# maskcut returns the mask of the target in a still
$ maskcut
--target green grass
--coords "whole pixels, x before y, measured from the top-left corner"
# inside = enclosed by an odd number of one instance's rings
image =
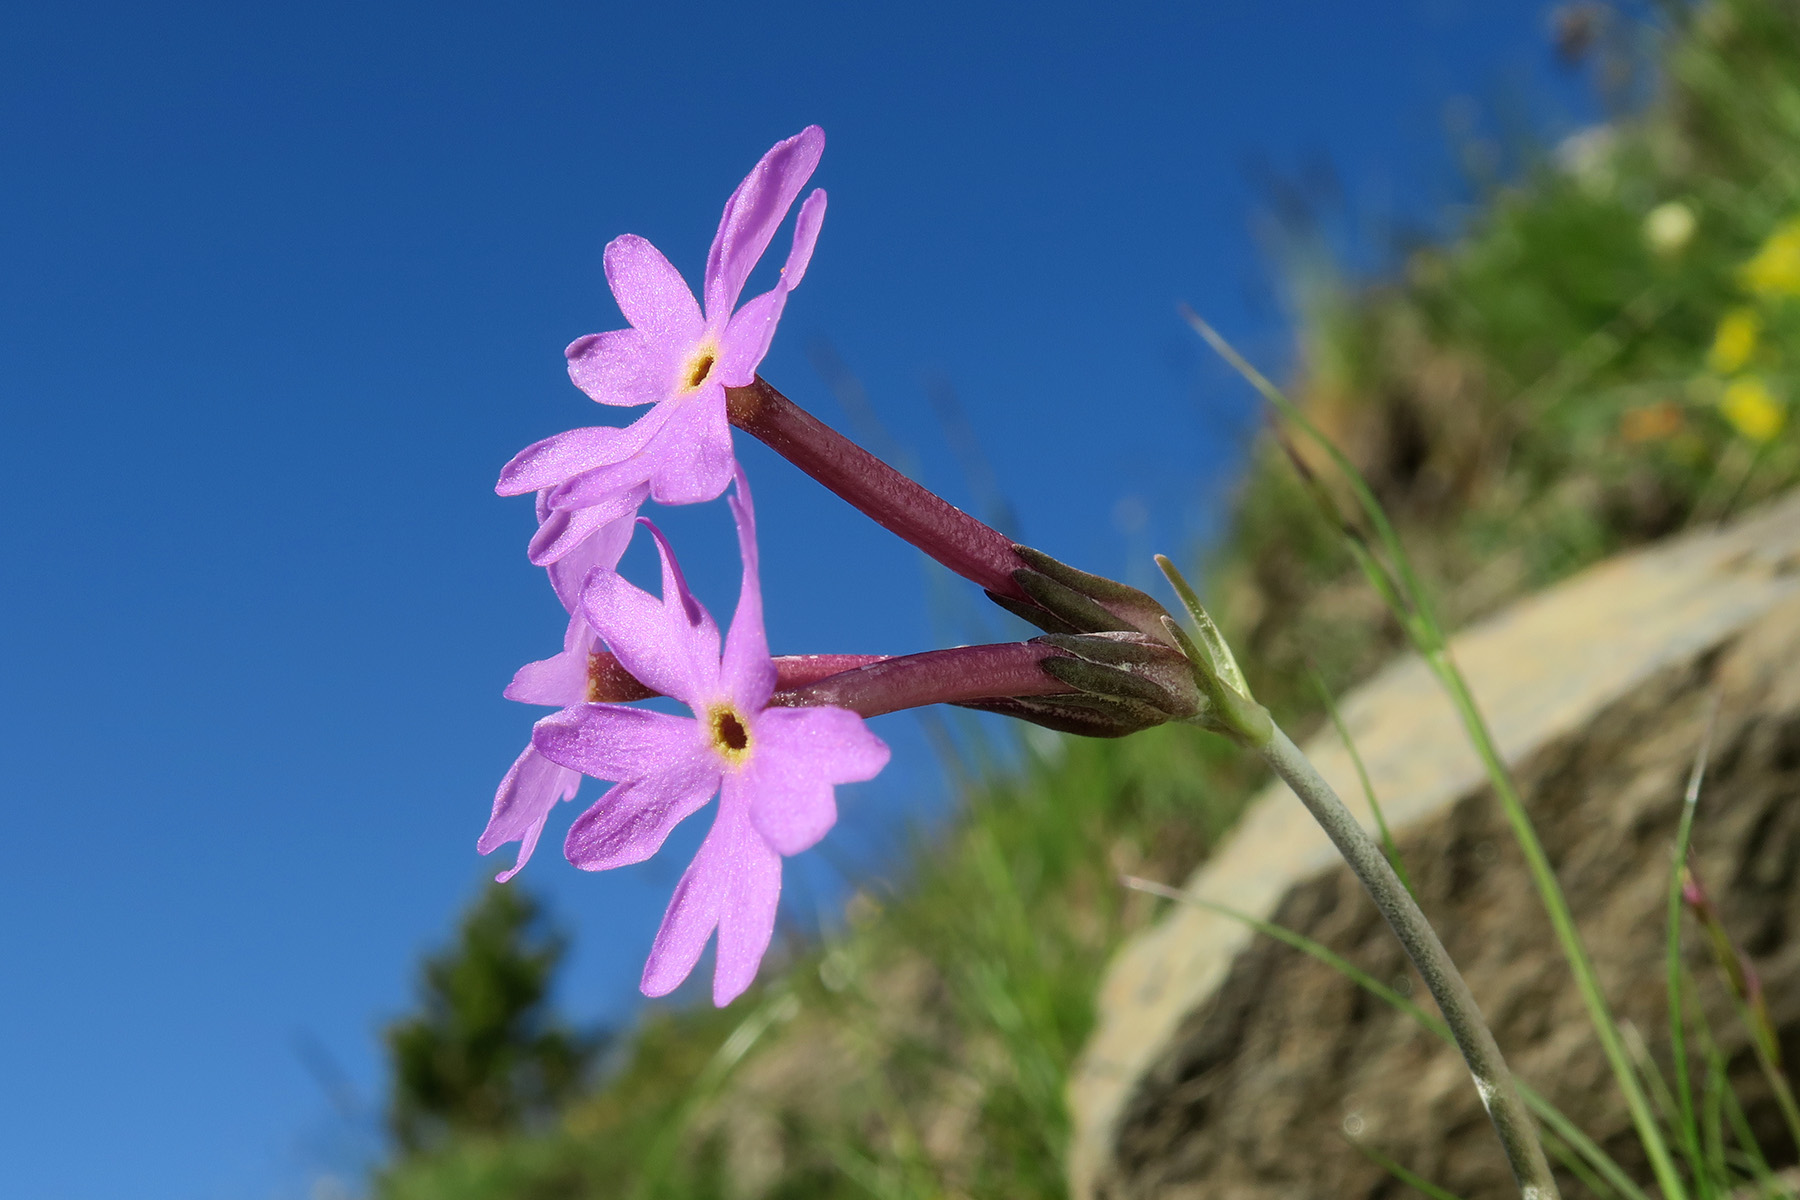
[[[1717,406],[1727,379],[1707,364],[1716,324],[1735,305],[1756,307],[1765,332],[1748,365],[1785,401],[1800,378],[1800,299],[1748,295],[1739,268],[1800,205],[1800,13],[1777,0],[1728,0],[1690,10],[1660,49],[1664,91],[1644,114],[1621,123],[1601,161],[1575,174],[1542,163],[1490,192],[1459,237],[1413,253],[1391,279],[1304,288],[1296,401],[1347,453],[1392,521],[1436,613],[1449,628],[1607,554],[1737,510],[1800,479],[1800,442],[1792,427],[1762,447],[1738,433]],[[912,850],[891,889],[857,896],[844,932],[794,960],[734,1007],[657,1013],[629,1038],[618,1067],[544,1132],[474,1141],[389,1165],[375,1189],[393,1200],[524,1200],[531,1197],[1054,1197],[1063,1195],[1064,1081],[1092,1023],[1096,986],[1110,952],[1153,913],[1152,901],[1117,885],[1121,873],[1177,881],[1205,856],[1262,778],[1218,737],[1167,727],[1115,743],[1022,738],[1019,751],[971,768],[956,821]],[[1353,553],[1276,445],[1254,453],[1225,536],[1208,557],[1209,600],[1259,696],[1298,737],[1324,720],[1308,664],[1336,691],[1365,675],[1402,644],[1404,631],[1362,579]],[[1687,1030],[1706,1069],[1675,1090],[1668,1131],[1692,1179],[1753,1176],[1757,1154],[1702,1028]],[[1673,201],[1695,216],[1693,236],[1679,251],[1657,250],[1645,236],[1646,217]]]

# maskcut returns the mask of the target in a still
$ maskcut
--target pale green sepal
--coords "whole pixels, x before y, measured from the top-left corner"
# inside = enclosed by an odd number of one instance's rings
[[[1201,603],[1195,591],[1171,560],[1160,554],[1155,556],[1155,561],[1175,589],[1194,621],[1211,666],[1231,688],[1247,699],[1253,699],[1246,680],[1229,647],[1216,625]]]

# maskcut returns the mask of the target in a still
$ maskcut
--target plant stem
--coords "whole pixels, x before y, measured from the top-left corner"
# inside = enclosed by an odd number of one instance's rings
[[[1525,1200],[1554,1200],[1559,1193],[1529,1112],[1521,1098],[1502,1055],[1467,986],[1429,923],[1381,850],[1299,748],[1278,727],[1260,753],[1314,816],[1388,921],[1433,996],[1462,1053]]]
[[[1121,880],[1127,887],[1224,916],[1303,953],[1340,974],[1399,1011],[1441,1040],[1455,1046],[1455,1039],[1448,1026],[1403,995],[1313,939],[1291,929],[1160,883],[1126,875]],[[1571,1172],[1580,1175],[1579,1159],[1584,1159],[1612,1190],[1632,1200],[1649,1200],[1618,1164],[1559,1110],[1522,1081],[1514,1079],[1521,1096],[1545,1127],[1565,1142],[1570,1153],[1579,1157],[1562,1161]],[[1606,1192],[1607,1187],[1590,1185],[1591,1191]]]
[[[1326,453],[1343,476],[1392,561],[1394,578],[1387,577],[1381,564],[1356,535],[1349,539],[1353,554],[1396,615],[1405,632],[1450,695],[1520,845],[1618,1085],[1625,1098],[1640,1139],[1666,1200],[1687,1200],[1688,1194],[1626,1052],[1565,898],[1488,727],[1464,679],[1448,653],[1448,642],[1394,527],[1357,467],[1300,409],[1203,320],[1186,308],[1183,313],[1199,334],[1289,420]]]
[[[1078,690],[1047,673],[1042,666],[1045,659],[1070,656],[1050,645],[1023,642],[949,648],[883,659],[779,692],[771,699],[773,704],[792,707],[829,705],[848,709],[866,717],[932,704],[1071,694]]]
[[[815,654],[809,655],[776,656],[773,660],[777,674],[776,690],[779,694],[807,687],[831,676],[884,661],[890,656],[876,655]],[[628,703],[662,695],[633,677],[610,651],[594,651],[589,656],[587,701],[593,702]]]
[[[1028,605],[1032,603],[1013,576],[1027,564],[1013,552],[1011,539],[957,508],[817,420],[759,376],[748,387],[727,389],[727,413],[732,424],[757,438],[860,511],[957,574],[1000,596]]]
[[[1629,1108],[1638,1133],[1664,1196],[1672,1200],[1684,1200],[1688,1193],[1681,1180],[1607,1004],[1596,973],[1555,874],[1486,723],[1460,671],[1454,665],[1440,635],[1424,657],[1450,695],[1495,790],[1575,978],[1593,1026]]]
[[[1360,783],[1381,837],[1383,849],[1401,882],[1416,899],[1416,894],[1386,820],[1368,772],[1332,695],[1319,672],[1314,668],[1309,672],[1326,711],[1357,773]]]

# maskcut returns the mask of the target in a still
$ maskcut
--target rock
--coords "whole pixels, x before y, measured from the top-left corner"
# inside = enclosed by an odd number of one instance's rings
[[[1684,785],[1716,695],[1719,709],[1695,836],[1695,864],[1729,928],[1760,971],[1789,1065],[1800,1060],[1800,556],[1800,493],[1717,530],[1698,532],[1604,563],[1467,630],[1452,645],[1520,786],[1615,1008],[1668,1063],[1663,947],[1670,852]],[[1372,1197],[1398,1188],[1353,1139],[1468,1199],[1515,1194],[1467,1073],[1453,1051],[1333,971],[1222,916],[1179,903],[1118,953],[1103,984],[1096,1026],[1070,1082],[1072,1191],[1077,1198]],[[1452,708],[1421,662],[1398,661],[1343,701],[1342,710],[1425,908],[1470,983],[1515,1071],[1595,1137],[1639,1179],[1647,1177],[1627,1116],[1517,849]],[[1393,936],[1297,801],[1277,783],[1258,795],[1229,841],[1187,881],[1186,891],[1307,933],[1386,981],[1414,979]],[[1683,943],[1708,1019],[1746,1106],[1776,1164],[1795,1161],[1705,941],[1689,918]],[[1305,749],[1358,815],[1368,815],[1351,761],[1329,728]]]

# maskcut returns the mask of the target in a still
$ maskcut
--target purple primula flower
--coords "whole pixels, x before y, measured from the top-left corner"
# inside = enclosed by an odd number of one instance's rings
[[[608,245],[603,259],[609,284],[630,328],[581,337],[566,350],[572,380],[596,402],[615,405],[656,405],[627,428],[589,427],[560,434],[525,449],[505,467],[496,489],[502,496],[545,490],[555,518],[544,523],[530,546],[531,562],[551,564],[608,522],[634,513],[647,497],[665,505],[711,501],[729,484],[735,462],[725,407],[725,388],[749,385],[769,345],[790,291],[802,281],[826,210],[826,193],[816,188],[800,208],[790,252],[775,288],[735,307],[749,276],[822,156],[824,133],[814,125],[773,147],[741,183],[726,206],[705,267],[703,310],[674,266],[644,238],[626,234]]]
[[[871,779],[887,764],[889,748],[847,709],[768,707],[777,679],[764,634],[752,502],[740,470],[733,504],[744,571],[737,610],[722,648],[715,621],[691,595],[663,535],[647,522],[662,556],[662,588],[660,601],[606,569],[589,573],[581,609],[624,667],[646,686],[686,703],[693,718],[599,702],[570,707],[537,723],[533,744],[549,761],[617,784],[577,820],[566,839],[566,855],[578,868],[600,870],[642,861],[654,854],[675,825],[720,793],[720,804],[710,832],[679,883],[650,953],[641,986],[647,996],[667,995],[688,976],[716,928],[718,941],[712,997],[723,1007],[749,986],[772,937],[780,888],[780,858],[814,846],[836,820],[834,784]]]
[[[570,615],[561,654],[525,665],[516,673],[504,696],[524,703],[564,707],[589,700],[593,691],[593,656],[599,639],[580,611],[580,586],[590,570],[615,567],[626,549],[635,526],[633,514],[604,525],[547,570],[553,588]],[[530,859],[551,810],[558,801],[575,798],[582,774],[548,761],[529,742],[497,788],[489,823],[477,842],[478,853],[487,854],[511,841],[522,843],[514,866],[495,877],[500,883],[511,879]],[[540,494],[538,507],[540,523],[557,518]]]

